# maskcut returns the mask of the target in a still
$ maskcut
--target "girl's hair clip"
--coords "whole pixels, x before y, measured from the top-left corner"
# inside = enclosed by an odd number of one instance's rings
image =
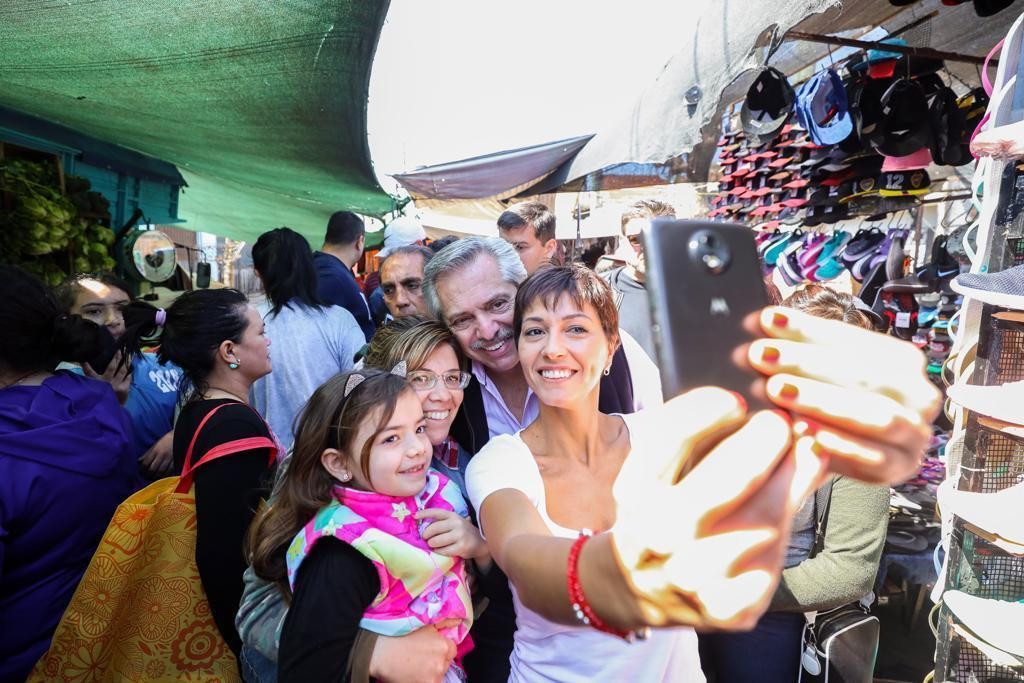
[[[155,324],[161,327],[165,326],[167,314],[165,309],[159,308],[155,314]]]
[[[366,380],[366,376],[358,373],[352,373],[347,380],[344,390],[344,398],[347,398],[356,387],[364,381]]]
[[[408,370],[406,360],[401,360],[391,369],[391,374],[398,376],[402,378],[406,378]]]

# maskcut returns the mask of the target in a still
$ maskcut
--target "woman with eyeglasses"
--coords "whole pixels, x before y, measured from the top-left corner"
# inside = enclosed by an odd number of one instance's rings
[[[463,392],[470,380],[467,363],[452,333],[439,321],[420,316],[409,316],[396,319],[378,330],[371,341],[364,362],[364,366],[390,370],[401,361],[406,363],[408,381],[420,398],[427,423],[427,433],[434,450],[432,466],[457,483],[466,497],[465,470],[470,458],[470,453],[456,443],[449,433],[463,400]]]

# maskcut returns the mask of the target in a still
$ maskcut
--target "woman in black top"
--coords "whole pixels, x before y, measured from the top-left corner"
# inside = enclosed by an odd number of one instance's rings
[[[175,466],[180,473],[191,445],[193,464],[215,447],[226,448],[231,453],[202,465],[193,474],[197,521],[196,562],[214,620],[228,645],[238,657],[242,644],[233,623],[243,589],[242,576],[247,564],[243,551],[243,539],[261,500],[268,495],[277,448],[269,445],[277,442],[265,422],[248,404],[249,389],[254,381],[270,372],[269,339],[265,336],[262,319],[243,293],[230,289],[187,291],[164,312],[140,302],[131,304],[125,312],[128,336],[135,340],[151,335],[161,325],[159,357],[161,362],[171,361],[183,370],[191,397],[181,411],[174,429],[173,447]]]

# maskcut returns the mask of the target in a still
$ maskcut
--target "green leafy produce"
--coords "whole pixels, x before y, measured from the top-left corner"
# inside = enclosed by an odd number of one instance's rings
[[[89,180],[76,176],[66,176],[65,183],[68,195],[61,193],[55,164],[35,162],[13,158],[0,161],[0,245],[0,261],[17,264],[38,275],[48,284],[55,286],[76,272],[111,270],[117,265],[111,255],[115,237],[111,229],[99,223],[97,219],[109,221],[109,203],[99,193],[91,192]]]

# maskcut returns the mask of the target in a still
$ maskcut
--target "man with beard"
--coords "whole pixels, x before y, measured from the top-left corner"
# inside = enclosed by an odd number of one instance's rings
[[[626,265],[601,274],[613,290],[620,317],[620,327],[631,334],[648,355],[653,358],[655,353],[651,329],[652,325],[645,284],[645,263],[640,236],[644,228],[656,217],[676,218],[673,206],[653,199],[645,199],[632,204],[621,216],[622,237],[629,242],[629,247],[621,250],[626,256]]]
[[[528,274],[514,246],[499,238],[465,237],[436,253],[424,269],[423,293],[428,310],[448,326],[471,363],[473,379],[464,391],[463,403],[449,432],[458,444],[474,455],[491,437],[519,432],[535,420],[539,412],[539,401],[529,388],[521,368],[513,330],[513,317],[517,290]],[[496,565],[481,580],[481,588],[490,605],[474,626],[472,634],[476,647],[464,660],[470,681],[508,681],[510,668],[509,659],[515,627],[515,614],[508,582]],[[627,333],[622,333],[622,343],[601,383],[599,409],[605,413],[632,413],[641,408],[662,403],[661,388],[657,368],[636,342]]]

